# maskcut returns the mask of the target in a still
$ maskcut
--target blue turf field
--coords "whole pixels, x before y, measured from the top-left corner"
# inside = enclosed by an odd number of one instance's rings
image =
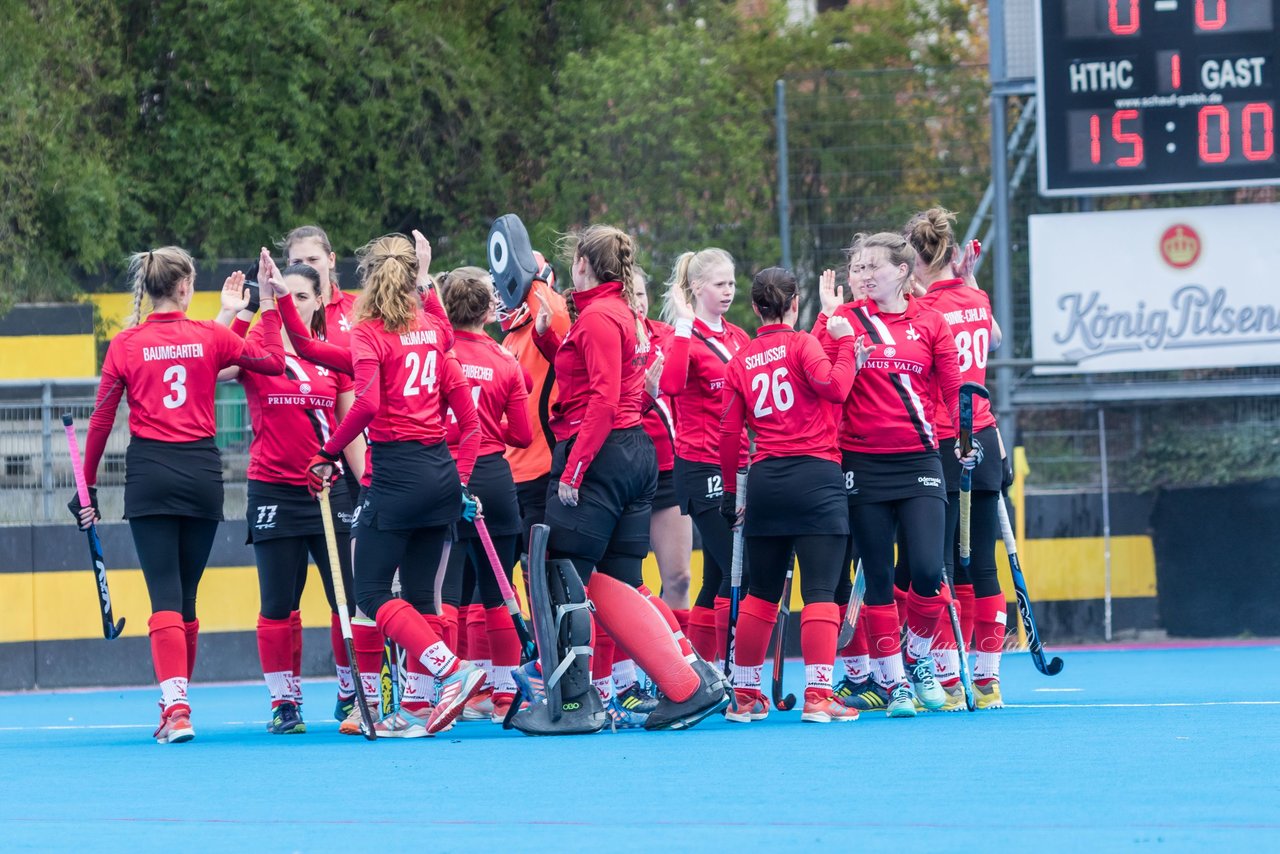
[[[329,718],[333,683],[307,682],[309,734],[275,738],[264,733],[266,690],[258,685],[195,687],[192,693],[197,740],[185,746],[153,744],[155,690],[20,694],[0,697],[0,760],[3,771],[0,828],[2,850],[337,851],[544,850],[610,852],[626,850],[828,850],[963,851],[1152,848],[1280,851],[1280,645],[1246,647],[1064,653],[1065,671],[1051,679],[1035,673],[1027,654],[1008,654],[1004,667],[1006,710],[924,716],[902,722],[870,714],[853,724],[801,725],[796,711],[744,726],[717,719],[687,733],[627,733],[535,740],[485,724],[467,723],[436,739],[379,742],[340,736]],[[799,691],[803,667],[789,663],[788,688]]]

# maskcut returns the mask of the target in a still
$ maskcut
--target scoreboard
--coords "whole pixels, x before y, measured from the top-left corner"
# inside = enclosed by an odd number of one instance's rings
[[[1048,196],[1163,191],[1280,184],[1280,160],[1276,148],[1277,81],[1280,76],[1280,0],[1037,0],[1038,83],[1037,95],[1041,193]]]

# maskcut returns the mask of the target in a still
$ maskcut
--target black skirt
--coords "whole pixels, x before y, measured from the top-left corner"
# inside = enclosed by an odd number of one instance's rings
[[[455,463],[444,441],[431,445],[409,441],[372,443],[372,480],[355,515],[354,526],[386,531],[411,531],[423,528],[452,525],[461,518],[461,485]]]
[[[940,458],[937,451],[926,451],[891,454],[879,454],[843,451],[843,471],[853,474],[852,490],[848,496],[848,503],[852,505],[885,502],[914,497],[933,496],[946,500],[946,493]]]
[[[971,488],[975,491],[1000,491],[1003,476],[997,427],[992,425],[974,434],[975,440],[983,447],[983,460],[973,471]],[[960,474],[962,470],[953,450],[954,440],[943,440],[940,449],[940,455],[948,493],[958,493],[960,489]]]
[[[675,484],[674,470],[660,471],[658,472],[657,489],[653,501],[653,510],[662,510],[680,505]]]
[[[191,442],[169,442],[133,437],[126,451],[125,519],[159,515],[172,515],[222,521],[223,499],[222,467],[220,454],[212,437]]]
[[[518,534],[522,531],[521,518],[516,489],[509,464],[501,452],[478,457],[469,484],[469,489],[481,502],[486,526],[490,536],[508,536]],[[464,521],[459,524],[457,533],[460,540],[478,537],[474,524]]]
[[[746,511],[744,536],[790,536],[819,534],[848,535],[849,531],[847,503],[841,467],[833,461],[807,456],[791,456],[765,459],[752,464],[748,476]]]
[[[247,485],[247,502],[246,515],[248,544],[283,538],[322,535],[324,531],[319,502],[310,495],[306,487],[250,479]],[[348,533],[352,524],[353,506],[345,479],[340,478],[330,487],[330,503],[335,533]]]
[[[724,488],[721,467],[717,464],[691,462],[677,457],[674,464],[673,473],[676,496],[682,512],[687,515],[694,515],[709,509],[718,509]]]

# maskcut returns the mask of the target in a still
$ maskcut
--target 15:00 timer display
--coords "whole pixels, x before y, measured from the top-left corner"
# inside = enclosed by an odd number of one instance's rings
[[[1039,112],[1042,194],[1069,195],[1280,184],[1280,161],[1275,142],[1277,20],[1280,16],[1280,0],[1041,0],[1038,8],[1041,58]]]

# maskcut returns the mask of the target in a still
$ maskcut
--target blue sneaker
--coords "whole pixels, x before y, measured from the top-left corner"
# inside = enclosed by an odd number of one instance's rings
[[[912,688],[924,707],[930,710],[940,709],[946,704],[947,698],[946,692],[938,681],[935,675],[933,661],[930,656],[924,656],[909,666],[907,672]]]
[[[306,732],[306,727],[297,706],[291,702],[283,702],[273,709],[272,719],[267,725],[266,730],[272,734],[301,734]]]
[[[355,695],[353,694],[348,696],[338,693],[334,713],[334,718],[341,723],[347,719],[355,709]]]
[[[915,698],[906,682],[898,684],[892,689],[886,711],[888,717],[895,718],[910,718],[916,716]]]
[[[621,729],[642,728],[649,717],[649,710],[643,710],[637,707],[628,708],[622,698],[615,694],[609,700],[604,709],[608,715],[613,730]]]
[[[546,696],[544,679],[537,661],[531,661],[512,670],[513,678],[517,685],[523,702],[534,705],[545,700]]]

